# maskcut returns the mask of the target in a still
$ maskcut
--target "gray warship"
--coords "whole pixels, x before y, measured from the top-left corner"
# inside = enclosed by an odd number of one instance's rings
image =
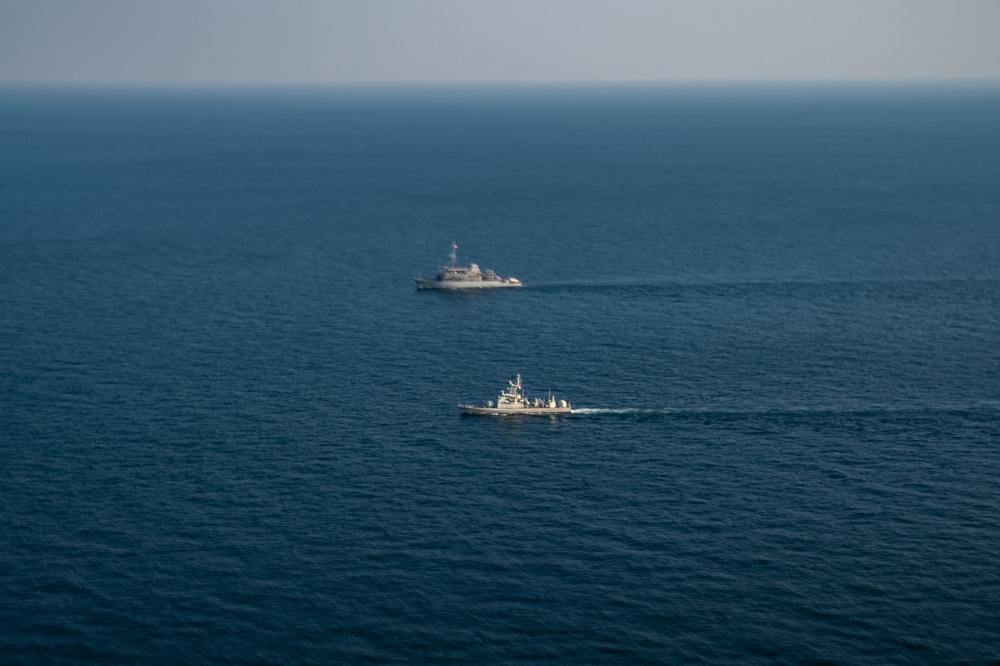
[[[484,405],[478,405],[459,403],[458,406],[463,414],[484,415],[565,415],[572,413],[571,405],[565,400],[556,400],[550,393],[547,399],[538,399],[530,400],[525,397],[520,374],[517,374],[515,381],[509,381],[507,390],[500,394],[495,402],[489,401]]]
[[[456,266],[457,257],[456,253],[458,246],[453,241],[448,265],[441,267],[440,272],[434,279],[418,277],[414,278],[418,289],[448,289],[452,290],[469,289],[500,288],[512,288],[521,287],[522,283],[514,277],[502,278],[491,270],[481,270],[477,264],[472,263],[467,267]]]

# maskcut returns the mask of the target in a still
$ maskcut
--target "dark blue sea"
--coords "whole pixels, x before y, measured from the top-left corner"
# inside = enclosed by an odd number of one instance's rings
[[[1000,88],[853,87],[189,89],[3,88],[0,96],[0,663],[57,663],[889,663],[997,663],[1000,649]],[[519,372],[531,397],[553,392],[579,410],[566,418],[461,417],[456,402],[491,400]],[[416,291],[412,277],[434,275],[454,240],[460,259],[523,280],[524,289],[459,294]]]

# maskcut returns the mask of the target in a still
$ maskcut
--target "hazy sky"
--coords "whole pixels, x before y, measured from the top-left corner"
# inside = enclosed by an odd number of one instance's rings
[[[0,83],[188,83],[591,82],[787,81],[1000,79],[1000,0],[272,0],[0,0]]]

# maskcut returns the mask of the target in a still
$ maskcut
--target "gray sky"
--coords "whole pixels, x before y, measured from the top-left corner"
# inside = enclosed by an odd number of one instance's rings
[[[1000,80],[1000,0],[283,0],[0,0],[0,83],[159,83],[618,82],[921,80]]]

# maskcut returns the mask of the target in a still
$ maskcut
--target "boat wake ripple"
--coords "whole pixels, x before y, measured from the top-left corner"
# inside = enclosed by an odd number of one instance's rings
[[[973,414],[978,413],[993,414],[1000,411],[1000,402],[990,401],[981,401],[974,404],[906,405],[831,406],[747,408],[719,407],[631,408],[572,408],[572,415],[664,416],[711,415],[734,416],[801,415],[820,414],[869,415],[907,413],[966,413]]]
[[[658,409],[628,408],[573,408],[571,414],[608,414],[627,415],[634,414],[638,415],[645,414],[661,414],[676,413],[682,410],[666,409],[668,408]]]

